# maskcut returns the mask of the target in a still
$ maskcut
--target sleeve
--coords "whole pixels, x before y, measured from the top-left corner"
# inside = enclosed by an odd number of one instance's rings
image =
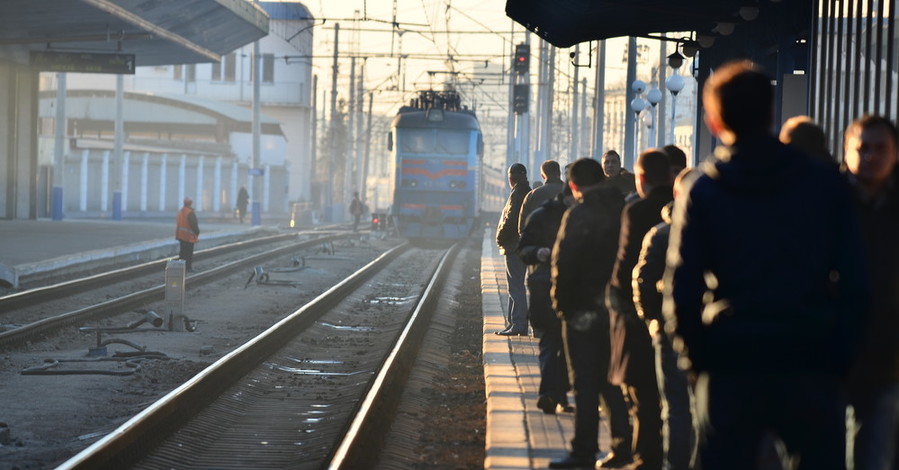
[[[518,217],[517,225],[517,229],[520,234],[523,230],[529,215],[531,214],[534,209],[530,206],[533,200],[533,191],[529,191],[525,196],[521,205]]]
[[[633,299],[637,313],[643,318],[649,320],[661,320],[662,296],[659,287],[665,268],[665,250],[667,246],[663,231],[659,230],[657,226],[650,230],[644,238],[638,261],[633,271],[632,281]]]
[[[580,261],[583,257],[583,237],[578,235],[584,230],[582,221],[577,217],[569,217],[573,211],[569,210],[564,215],[561,224],[551,255],[551,295],[554,309],[560,317],[570,316],[577,310],[577,278],[581,268]]]
[[[522,228],[520,240],[516,251],[526,265],[536,265],[541,262],[537,257],[537,252],[540,248],[544,248],[541,243],[541,233],[545,230],[541,221],[541,209],[539,208],[527,216]]]
[[[666,259],[666,270],[664,275],[663,314],[666,325],[666,332],[676,334],[687,348],[687,353],[693,364],[693,370],[702,370],[702,355],[703,351],[702,338],[702,298],[706,290],[703,276],[708,264],[700,229],[704,224],[700,201],[696,197],[700,184],[695,184],[687,195],[675,201],[672,225]]]
[[[198,221],[194,211],[190,211],[188,215],[188,223],[196,235],[200,235],[200,230],[198,225]]]

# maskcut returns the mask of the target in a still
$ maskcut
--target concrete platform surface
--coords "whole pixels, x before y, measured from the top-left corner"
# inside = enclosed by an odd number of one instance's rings
[[[69,219],[61,221],[41,220],[0,220],[0,279],[13,286],[18,286],[20,280],[40,273],[63,269],[69,266],[93,262],[117,262],[112,258],[130,256],[137,260],[147,258],[151,249],[163,257],[177,251],[177,243],[174,238],[175,220],[131,221]],[[253,227],[248,224],[205,222],[200,218],[201,236],[195,249],[199,250],[220,244],[224,239],[246,235],[248,231],[274,231],[276,227]]]
[[[487,400],[485,470],[542,469],[548,468],[549,461],[567,456],[573,435],[574,413],[545,414],[536,406],[540,377],[538,358],[538,339],[532,336],[502,337],[493,333],[504,328],[503,312],[508,300],[504,257],[498,254],[492,231],[487,231],[483,238],[481,268],[482,306],[484,314],[483,339],[484,368]],[[610,446],[608,423],[602,418],[600,433],[600,449],[608,450]],[[573,396],[568,398],[573,404]]]

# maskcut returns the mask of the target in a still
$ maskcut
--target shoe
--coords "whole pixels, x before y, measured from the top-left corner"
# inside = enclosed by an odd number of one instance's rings
[[[559,405],[560,405],[563,412],[569,413],[573,413],[575,410],[574,406],[566,402],[564,404],[560,402]]]
[[[527,336],[528,334],[526,331],[522,332],[510,330],[507,330],[499,332],[495,333],[498,335],[505,336]]]
[[[506,327],[505,329],[499,331],[495,331],[494,334],[499,335],[503,334],[504,333],[508,332],[510,327]]]
[[[536,405],[538,408],[542,410],[544,414],[556,414],[556,407],[557,403],[552,397],[544,395],[540,395],[537,400]]]
[[[633,458],[618,454],[613,452],[608,456],[596,465],[597,468],[604,468],[609,469],[623,467],[627,466],[633,463]]]
[[[549,463],[549,468],[554,469],[575,469],[579,468],[594,469],[596,463],[594,458],[581,458],[570,456],[561,459],[554,460]]]

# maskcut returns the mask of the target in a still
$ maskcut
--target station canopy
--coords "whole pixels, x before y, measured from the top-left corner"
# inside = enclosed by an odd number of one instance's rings
[[[506,12],[509,17],[557,47],[569,47],[582,42],[625,36],[644,36],[652,33],[709,30],[717,22],[736,21],[741,7],[759,5],[752,0],[526,0],[507,0]]]
[[[137,66],[199,63],[217,61],[221,56],[269,34],[269,16],[260,8],[247,0],[184,0],[170,1],[146,0],[2,0],[0,16],[0,61],[28,64],[31,51],[43,51],[134,54]]]

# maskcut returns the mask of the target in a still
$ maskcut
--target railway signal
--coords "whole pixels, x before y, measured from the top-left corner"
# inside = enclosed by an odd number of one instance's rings
[[[528,44],[518,44],[516,46],[513,61],[513,70],[517,73],[521,74],[529,71],[530,47]]]
[[[513,91],[513,111],[517,114],[523,114],[528,112],[529,98],[529,84],[515,84]]]

